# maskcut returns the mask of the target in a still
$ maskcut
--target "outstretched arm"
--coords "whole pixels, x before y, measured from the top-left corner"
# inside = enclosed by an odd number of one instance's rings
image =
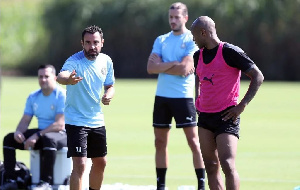
[[[223,120],[225,120],[225,121],[232,118],[234,120],[243,112],[245,108],[250,102],[253,99],[262,83],[263,83],[264,77],[262,73],[256,65],[254,65],[254,67],[247,72],[245,73],[251,80],[250,84],[247,91],[245,95],[238,105],[224,112],[223,116]]]
[[[68,71],[63,71],[58,74],[57,78],[57,82],[63,85],[74,85],[81,81],[84,78],[80,77],[76,77],[77,72],[76,74],[75,70],[74,69],[71,73]]]

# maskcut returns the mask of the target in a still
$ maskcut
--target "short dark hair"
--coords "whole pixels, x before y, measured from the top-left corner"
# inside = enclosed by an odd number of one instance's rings
[[[95,25],[92,25],[87,27],[83,30],[82,35],[82,41],[84,41],[84,36],[86,33],[90,33],[93,34],[97,32],[99,32],[101,39],[103,39],[103,33],[101,28]]]
[[[182,14],[185,16],[189,15],[188,14],[188,10],[186,5],[180,2],[175,2],[177,3],[173,3],[170,7],[170,11],[172,9],[182,9]]]
[[[43,64],[39,66],[38,69],[38,70],[42,69],[51,68],[52,70],[52,72],[55,76],[56,74],[56,70],[54,66],[49,64]]]

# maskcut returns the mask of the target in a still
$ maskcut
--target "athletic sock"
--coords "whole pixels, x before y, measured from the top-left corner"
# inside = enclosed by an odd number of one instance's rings
[[[203,168],[198,168],[200,169],[195,169],[196,174],[198,182],[198,190],[205,190],[205,169]]]
[[[156,168],[157,182],[157,190],[165,190],[165,179],[167,168]]]

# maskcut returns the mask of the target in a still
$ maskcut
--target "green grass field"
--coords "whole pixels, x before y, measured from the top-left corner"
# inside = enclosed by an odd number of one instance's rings
[[[265,82],[255,98],[246,109],[241,118],[241,136],[238,149],[237,166],[241,181],[241,190],[292,190],[296,186],[300,185],[300,142],[299,138],[300,126],[299,108],[300,104],[300,83],[278,82]],[[108,162],[105,174],[104,184],[111,184],[120,183],[134,185],[156,185],[154,158],[154,138],[152,126],[152,111],[156,84],[156,80],[134,80],[116,79],[116,94],[112,103],[104,108],[107,131],[108,147]],[[1,106],[0,146],[2,150],[2,138],[9,132],[14,131],[22,115],[27,96],[30,92],[39,88],[36,78],[16,78],[2,77]],[[167,174],[167,185],[170,190],[176,190],[179,185],[196,185],[195,173],[193,168],[191,155],[182,130],[173,128],[171,132],[169,148],[170,162]],[[29,166],[29,153],[25,151],[17,151],[17,158]],[[245,93],[249,81],[242,82],[241,97]],[[36,127],[37,121],[33,120],[31,127]],[[4,160],[1,152],[0,160]]]

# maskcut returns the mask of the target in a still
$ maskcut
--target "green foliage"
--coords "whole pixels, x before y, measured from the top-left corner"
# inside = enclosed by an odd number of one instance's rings
[[[35,74],[33,67],[43,63],[52,63],[59,70],[64,62],[69,56],[82,49],[80,43],[81,33],[84,27],[93,24],[99,25],[104,31],[105,42],[103,52],[111,56],[115,64],[116,76],[124,78],[144,78],[151,77],[146,72],[146,62],[151,51],[154,40],[157,36],[170,30],[168,22],[168,7],[175,1],[168,0],[164,1],[158,0],[124,0],[120,1],[108,0],[88,0],[84,1],[78,0],[54,0],[50,1],[40,0],[33,0],[14,1],[2,0],[0,13],[1,25],[0,36],[2,40],[0,44],[1,56],[1,63],[4,69],[15,67],[27,74]],[[265,0],[228,0],[224,1],[216,0],[186,0],[189,11],[189,21],[187,25],[189,29],[193,20],[202,15],[207,15],[215,19],[218,35],[221,40],[240,46],[259,66],[267,79],[278,80],[300,80],[298,58],[298,51],[300,47],[300,1],[279,0],[275,1]]]
[[[40,18],[43,13],[43,9],[39,8],[41,7],[42,0],[19,1],[17,0],[2,0],[0,3],[0,18],[1,28],[0,33],[1,41],[0,45],[1,59],[1,64],[3,69],[14,68],[21,65],[29,57],[34,57],[41,53],[46,49],[45,45],[48,40],[47,35],[43,26],[43,22]]]
[[[146,75],[145,64],[151,50],[152,44],[159,31],[165,28],[165,32],[169,31],[167,16],[167,8],[160,5],[158,1],[139,1],[125,0],[116,2],[112,1],[97,1],[97,3],[80,3],[83,1],[66,1],[57,1],[46,9],[44,20],[47,28],[53,28],[49,33],[51,39],[57,39],[50,42],[49,46],[54,48],[49,49],[48,53],[55,56],[50,56],[48,60],[60,67],[64,62],[66,58],[77,51],[81,50],[80,39],[81,41],[81,33],[84,27],[94,24],[98,25],[103,29],[105,42],[104,47],[102,51],[110,55],[116,64],[116,76],[130,77],[130,75],[138,75],[141,77]],[[154,23],[162,23],[158,28]],[[155,10],[153,14],[150,10]]]
[[[264,82],[254,100],[246,108],[241,117],[241,137],[239,141],[237,160],[237,167],[241,181],[241,189],[246,190],[260,189],[267,190],[275,190],[292,189],[300,184],[300,164],[299,135],[300,131],[299,124],[299,110],[300,104],[299,100],[300,87],[299,83],[277,82]],[[114,184],[119,182],[132,185],[155,185],[154,144],[154,138],[152,125],[152,116],[154,97],[156,85],[156,80],[116,80],[116,94],[110,106],[104,106],[105,119],[107,131],[108,145],[107,167],[105,173],[104,184]],[[4,77],[1,98],[1,111],[0,146],[2,150],[2,138],[9,132],[13,132],[22,115],[27,95],[38,88],[37,78],[18,78]],[[167,185],[170,190],[174,190],[180,185],[196,185],[196,178],[192,163],[191,153],[182,130],[173,127],[170,132],[169,153],[169,168],[167,174]],[[17,160],[23,160],[29,167],[29,153],[25,151],[17,151]],[[244,81],[241,87],[241,97],[245,92],[250,81]],[[33,120],[31,127],[37,127],[37,120]],[[1,161],[4,155],[0,154]]]

